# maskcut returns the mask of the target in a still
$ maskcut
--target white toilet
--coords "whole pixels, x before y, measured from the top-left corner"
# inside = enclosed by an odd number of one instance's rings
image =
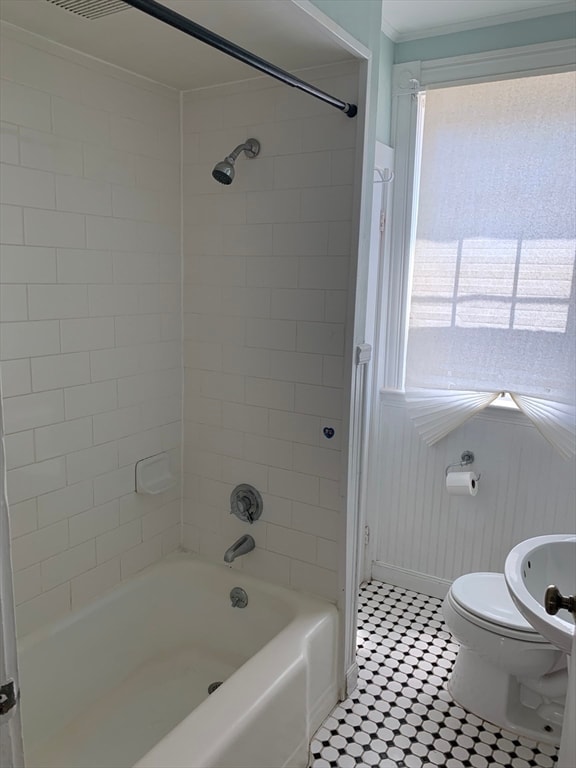
[[[461,646],[448,685],[451,696],[466,710],[503,728],[529,738],[554,744],[559,744],[568,679],[565,654],[550,644],[532,628],[516,608],[508,592],[503,573],[471,573],[460,577],[454,581],[443,603],[443,613],[447,627]]]

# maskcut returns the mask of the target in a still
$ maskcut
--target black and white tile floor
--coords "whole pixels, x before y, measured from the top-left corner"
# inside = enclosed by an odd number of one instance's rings
[[[358,643],[359,684],[352,696],[337,706],[315,735],[311,745],[311,768],[478,768],[552,768],[556,760],[556,749],[549,745],[534,742],[503,730],[466,712],[452,700],[445,688],[458,648],[445,627],[441,612],[441,601],[415,592],[376,582],[363,585],[360,593]]]

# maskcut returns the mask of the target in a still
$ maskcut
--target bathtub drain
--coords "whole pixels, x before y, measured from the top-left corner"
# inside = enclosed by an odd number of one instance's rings
[[[223,681],[216,681],[211,683],[208,687],[208,695],[212,694],[215,690],[221,686]]]

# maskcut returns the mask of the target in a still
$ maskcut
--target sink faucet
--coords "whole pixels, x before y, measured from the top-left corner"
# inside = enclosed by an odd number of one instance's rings
[[[232,563],[235,559],[235,558],[246,554],[255,548],[255,541],[251,535],[246,534],[242,536],[230,547],[226,551],[224,555],[224,561],[227,563]]]

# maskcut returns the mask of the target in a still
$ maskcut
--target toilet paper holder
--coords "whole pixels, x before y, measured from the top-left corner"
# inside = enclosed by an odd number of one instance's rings
[[[449,464],[445,470],[445,474],[446,478],[451,468],[462,467],[467,466],[473,463],[475,458],[473,451],[465,450],[461,455],[461,461]],[[480,474],[477,475],[477,480],[481,479],[480,478]]]

